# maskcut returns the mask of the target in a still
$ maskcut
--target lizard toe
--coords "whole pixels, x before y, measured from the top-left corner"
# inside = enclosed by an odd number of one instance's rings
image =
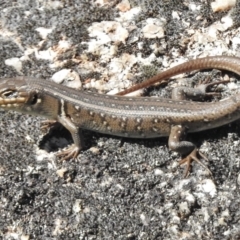
[[[203,163],[200,160],[198,156],[199,154],[199,156],[207,161],[208,160],[206,156],[200,152],[195,148],[193,151],[179,162],[179,165],[185,164],[187,165],[186,168],[185,172],[184,177],[185,178],[189,175],[192,161],[195,161],[205,168],[209,173],[212,177],[212,173],[208,167]]]

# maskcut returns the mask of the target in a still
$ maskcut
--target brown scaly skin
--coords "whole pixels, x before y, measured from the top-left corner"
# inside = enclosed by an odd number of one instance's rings
[[[74,90],[50,81],[28,77],[14,77],[16,78],[0,79],[0,107],[6,110],[13,110],[29,114],[40,115],[52,120],[60,123],[69,130],[73,138],[74,144],[57,155],[64,159],[75,158],[84,146],[84,140],[80,129],[86,129],[112,135],[135,138],[152,138],[165,136],[169,136],[169,148],[186,156],[181,163],[188,162],[188,167],[192,160],[199,161],[197,156],[198,151],[193,143],[187,141],[183,141],[182,137],[185,132],[195,132],[218,127],[240,118],[240,94],[238,93],[218,102],[196,102],[184,100],[185,96],[197,96],[202,97],[211,93],[206,93],[206,89],[209,84],[200,87],[195,90],[183,88],[173,94],[173,99],[158,98],[134,97],[114,96],[98,94],[90,92]],[[123,92],[125,94],[129,92],[169,78],[182,73],[197,70],[214,68],[226,70],[234,72],[240,75],[240,59],[235,57],[220,56],[197,59],[179,65],[163,72],[150,79],[146,82],[138,85]]]

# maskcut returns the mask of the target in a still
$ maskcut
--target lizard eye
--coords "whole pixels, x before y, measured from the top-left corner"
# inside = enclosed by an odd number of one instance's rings
[[[34,94],[31,99],[30,103],[31,105],[35,105],[37,103],[38,99],[38,95],[36,94]]]

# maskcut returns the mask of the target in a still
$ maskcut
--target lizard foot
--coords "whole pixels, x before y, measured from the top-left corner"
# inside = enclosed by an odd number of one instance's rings
[[[80,151],[80,148],[73,144],[74,145],[72,145],[68,147],[64,150],[60,152],[56,153],[56,156],[60,158],[61,161],[68,160],[72,158],[75,159],[78,155]]]
[[[217,97],[221,96],[221,93],[219,92],[214,91],[216,90],[210,90],[213,86],[217,86],[217,85],[229,83],[229,80],[221,80],[214,82],[209,82],[209,79],[206,80],[198,85],[197,88],[197,89],[202,90],[203,93],[204,91],[205,96],[211,96],[209,97],[217,96]]]
[[[188,176],[189,174],[192,161],[196,161],[198,163],[206,169],[207,169],[210,175],[212,176],[212,173],[207,166],[202,163],[199,159],[197,155],[199,155],[199,156],[207,161],[208,161],[207,157],[203,154],[200,152],[195,148],[189,155],[182,159],[179,163],[179,165],[185,164],[186,163],[187,165],[186,170],[184,176],[184,178]]]

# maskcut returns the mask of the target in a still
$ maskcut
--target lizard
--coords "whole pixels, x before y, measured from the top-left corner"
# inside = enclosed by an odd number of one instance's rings
[[[190,165],[192,161],[196,161],[203,165],[199,157],[207,159],[197,148],[194,143],[183,139],[187,132],[196,132],[218,127],[240,118],[240,93],[238,92],[227,98],[216,102],[200,102],[185,100],[186,96],[204,96],[210,94],[207,89],[213,83],[203,85],[195,89],[181,88],[173,93],[171,98],[132,97],[100,94],[82,90],[75,90],[56,83],[52,81],[32,77],[20,76],[11,78],[2,78],[0,81],[0,108],[7,110],[12,110],[28,114],[43,116],[61,124],[71,133],[73,140],[73,144],[64,150],[57,153],[57,156],[64,160],[77,157],[79,153],[84,147],[84,139],[82,133],[82,129],[86,129],[98,132],[122,137],[135,138],[146,138],[169,137],[168,142],[169,148],[185,156],[180,162],[180,164],[186,163],[187,165],[185,176],[188,174]],[[216,56],[191,60],[169,69],[162,72],[147,81],[147,85],[139,84],[140,88],[172,77],[182,73],[205,69],[217,69],[231,71],[240,75],[240,58],[228,56]]]

